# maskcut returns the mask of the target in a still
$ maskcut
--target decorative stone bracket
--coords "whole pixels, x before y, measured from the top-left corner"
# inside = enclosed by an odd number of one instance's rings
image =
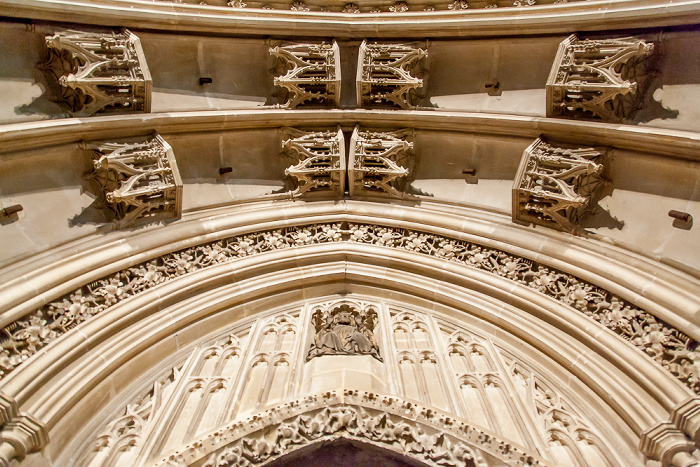
[[[338,45],[334,40],[331,44],[325,43],[316,44],[310,43],[303,43],[269,48],[270,54],[278,58],[284,65],[286,72],[281,76],[274,78],[274,84],[283,88],[287,91],[282,107],[291,109],[310,101],[326,105],[339,104],[341,87],[341,65]]]
[[[133,225],[139,220],[151,221],[180,217],[182,209],[182,184],[172,148],[159,135],[155,134],[146,140],[125,143],[111,142],[82,142],[82,148],[94,151],[93,171],[87,177],[96,193],[103,209],[119,228],[127,227]]]
[[[295,196],[305,195],[309,196],[335,194],[343,197],[347,185],[349,196],[378,196],[404,198],[406,185],[405,180],[409,176],[412,156],[409,152],[414,144],[405,140],[409,133],[401,130],[393,132],[371,131],[355,127],[350,141],[349,160],[345,156],[345,139],[341,130],[308,132],[293,129],[289,130],[295,137],[282,141],[283,154],[293,163],[285,171],[285,175],[293,177],[295,185],[291,194]]]
[[[653,50],[653,45],[636,38],[596,40],[581,40],[574,34],[565,39],[560,45],[546,84],[547,117],[590,118],[602,119],[608,122],[620,122],[631,117],[639,107],[643,97],[638,85],[647,72],[644,62],[649,58]]]
[[[58,102],[68,107],[72,116],[79,117],[91,116],[96,113],[117,113],[150,112],[152,80],[146,62],[139,38],[125,28],[121,33],[101,34],[72,31],[45,37],[49,55],[47,62],[39,67],[50,77],[58,81],[59,89]]]
[[[415,76],[420,72],[419,62],[428,55],[426,50],[408,45],[400,44],[391,44],[369,43],[365,40],[361,45],[359,51],[356,82],[357,90],[357,103],[359,107],[366,106],[382,105],[397,106],[402,109],[416,108],[415,91],[423,86],[423,80]]]
[[[580,218],[590,210],[591,201],[605,183],[601,176],[603,169],[602,159],[607,150],[603,148],[583,148],[567,149],[551,145],[539,138],[524,151],[513,186],[512,215],[514,222],[525,224],[531,223],[573,233],[578,230]]]

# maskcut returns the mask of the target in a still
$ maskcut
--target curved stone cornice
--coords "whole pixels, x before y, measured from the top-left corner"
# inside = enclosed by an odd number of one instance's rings
[[[295,401],[288,402],[220,428],[203,438],[180,448],[177,452],[155,463],[154,466],[188,465],[206,460],[203,466],[246,466],[264,464],[317,442],[330,441],[340,438],[355,440],[387,449],[429,465],[479,465],[476,450],[507,465],[538,466],[551,464],[537,455],[489,431],[435,410],[392,396],[385,396],[363,391],[339,390],[311,396]]]
[[[559,33],[564,34],[584,30],[594,31],[635,27],[659,27],[688,24],[700,20],[700,2],[693,0],[680,1],[634,0],[612,0],[536,6],[525,8],[505,8],[442,12],[410,12],[404,13],[358,14],[234,9],[222,7],[140,1],[134,0],[126,4],[117,0],[95,2],[88,0],[75,0],[70,2],[51,0],[0,0],[4,16],[64,22],[67,14],[76,23],[160,30],[230,34],[246,34],[351,38],[382,37],[485,37]]]
[[[4,158],[21,157],[23,150],[74,143],[84,140],[105,140],[127,136],[147,135],[155,131],[163,135],[285,127],[291,126],[302,127],[312,122],[322,122],[330,127],[338,125],[377,127],[411,127],[419,130],[452,131],[467,133],[534,138],[544,135],[552,139],[589,145],[611,146],[622,149],[697,161],[700,157],[700,133],[658,128],[507,114],[430,110],[401,111],[397,110],[332,109],[326,110],[285,110],[269,108],[219,111],[198,111],[61,119],[4,125],[0,125],[0,153]]]

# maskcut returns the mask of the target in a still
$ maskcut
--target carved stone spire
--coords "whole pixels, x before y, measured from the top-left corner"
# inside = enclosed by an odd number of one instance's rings
[[[281,106],[287,108],[294,108],[308,101],[314,101],[327,105],[338,105],[340,97],[341,68],[338,44],[334,40],[331,44],[324,43],[318,44],[303,43],[270,48],[270,54],[280,59],[285,67],[286,72],[281,76],[274,78],[274,84],[285,89],[287,93]]]
[[[589,148],[566,149],[550,145],[539,138],[524,151],[513,187],[513,221],[526,224],[531,223],[574,233],[577,228],[580,217],[589,209],[591,200],[599,188],[603,187],[604,181],[601,177],[603,169],[602,160],[603,152],[599,149]]]
[[[368,196],[387,195],[394,197],[404,197],[405,179],[409,174],[408,168],[411,156],[408,152],[413,149],[413,144],[403,139],[407,136],[407,131],[385,132],[362,130],[357,126],[352,135],[348,168],[349,190],[350,195]]]
[[[72,116],[79,117],[91,116],[96,113],[112,113],[151,112],[151,78],[139,38],[125,28],[120,34],[101,34],[72,31],[45,37],[49,55],[48,62],[40,67],[50,76],[58,81],[60,91],[58,98],[58,102],[68,107]]]
[[[120,228],[132,225],[139,219],[154,220],[165,218],[180,217],[182,207],[182,184],[172,149],[158,134],[145,140],[131,143],[99,142],[82,143],[85,149],[91,149],[95,152],[94,170],[88,177],[98,191],[97,195],[104,198],[104,208]]]
[[[639,39],[631,38],[608,40],[579,40],[576,35],[571,35],[560,44],[555,60],[546,85],[548,117],[597,118],[610,122],[620,122],[631,117],[638,108],[642,99],[638,84],[645,72],[644,61],[652,54],[654,44],[648,44]]]
[[[319,193],[323,194],[334,193],[343,194],[345,189],[345,175],[346,165],[344,136],[341,130],[331,131],[306,132],[298,130],[291,130],[295,137],[283,141],[282,148],[287,158],[293,163],[285,170],[285,174],[294,178],[296,186],[292,193],[293,196],[299,196],[306,193]]]
[[[415,90],[423,87],[423,80],[415,76],[419,71],[419,61],[427,56],[427,52],[422,49],[402,44],[388,44],[368,43],[363,40],[359,51],[357,77],[356,81],[358,106],[386,105],[397,106],[403,109],[415,108]]]

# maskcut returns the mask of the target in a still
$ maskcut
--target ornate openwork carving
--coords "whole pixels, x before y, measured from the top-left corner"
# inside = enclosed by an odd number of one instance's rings
[[[400,197],[405,197],[406,177],[410,174],[407,166],[411,166],[411,156],[410,152],[413,148],[413,143],[406,141],[407,131],[385,132],[362,130],[356,126],[351,139],[348,168],[349,190],[350,195],[375,195],[379,194]]]
[[[138,36],[125,29],[121,33],[101,34],[71,31],[46,37],[46,42],[49,54],[47,63],[40,67],[59,84],[58,102],[68,107],[72,116],[80,117],[90,116],[96,113],[150,112],[152,81]]]
[[[282,145],[285,156],[293,163],[285,171],[285,175],[293,177],[296,186],[292,192],[293,196],[318,193],[322,194],[335,193],[342,195],[345,190],[345,172],[346,168],[345,147],[345,142],[342,130],[332,131],[306,132],[296,130],[290,130],[295,137],[283,141]]]
[[[311,317],[316,333],[313,338],[307,359],[327,355],[370,355],[381,361],[378,345],[373,332],[378,320],[377,312],[370,306],[360,309],[347,303],[336,305],[327,304],[316,308],[312,313]]]
[[[415,108],[415,91],[423,86],[423,80],[415,76],[420,73],[419,61],[427,56],[427,50],[403,44],[388,44],[370,43],[363,41],[360,47],[358,61],[357,77],[356,81],[358,106],[386,105],[399,107],[403,109]]]
[[[370,224],[349,224],[346,229],[338,223],[297,226],[230,237],[167,254],[127,268],[79,288],[3,328],[0,344],[0,376],[5,376],[39,350],[82,322],[120,302],[164,282],[198,270],[273,250],[316,244],[349,241],[405,250],[459,263],[465,266],[485,271],[524,285],[575,309],[596,321],[629,342],[658,363],[694,391],[700,393],[699,351],[697,342],[679,330],[607,290],[533,260],[471,242],[414,230]]]
[[[482,430],[430,409],[397,398],[378,395],[373,393],[348,390],[330,392],[287,403],[227,426],[179,451],[155,464],[160,466],[187,465],[206,457],[204,466],[215,467],[260,465],[313,443],[343,438],[374,444],[434,466],[517,465],[543,465],[541,460],[523,449]]]
[[[527,224],[532,223],[570,232],[576,232],[580,218],[590,211],[592,201],[605,183],[601,176],[603,169],[602,158],[606,150],[599,148],[585,148],[567,149],[550,145],[539,138],[524,151],[513,187],[513,221]]]
[[[338,44],[334,41],[330,44],[324,43],[318,44],[304,43],[270,48],[270,54],[278,58],[282,63],[284,67],[283,75],[274,78],[274,84],[283,88],[286,92],[281,106],[290,109],[309,101],[325,105],[338,105],[340,97],[341,84],[341,68]]]
[[[143,141],[129,143],[99,142],[82,143],[82,148],[93,150],[95,155],[94,170],[88,177],[104,210],[108,213],[110,220],[114,220],[119,228],[133,225],[138,220],[146,220],[150,221],[181,216],[182,184],[172,149],[159,135],[155,134]]]
[[[548,117],[599,118],[609,122],[620,122],[631,117],[638,108],[642,98],[639,87],[639,83],[647,71],[645,61],[653,52],[653,44],[649,44],[639,39],[631,38],[608,40],[579,40],[576,35],[571,35],[560,44],[555,60],[546,85]]]

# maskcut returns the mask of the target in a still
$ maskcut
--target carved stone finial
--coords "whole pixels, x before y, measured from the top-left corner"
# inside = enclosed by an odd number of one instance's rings
[[[117,113],[150,112],[152,80],[146,62],[139,38],[125,28],[120,34],[102,34],[73,31],[47,36],[46,41],[49,54],[48,61],[40,66],[48,76],[57,82],[60,90],[57,101],[68,108],[72,116],[79,117],[91,116],[96,113]]]
[[[547,104],[547,117],[592,118],[602,119],[608,122],[621,122],[625,119],[629,119],[638,108],[643,97],[639,91],[638,83],[647,71],[643,69],[644,61],[652,54],[654,44],[648,44],[640,39],[630,38],[610,40],[579,40],[576,35],[571,35],[560,44],[554,63],[546,84]]]
[[[338,105],[340,97],[341,85],[341,67],[338,44],[334,40],[331,44],[324,43],[316,44],[303,43],[269,48],[270,54],[280,59],[285,67],[286,72],[281,76],[274,78],[274,84],[283,88],[287,91],[286,95],[281,106],[290,109],[309,101],[327,105]]]
[[[384,132],[362,130],[356,126],[351,139],[348,169],[349,194],[363,196],[387,195],[401,198],[405,196],[405,179],[409,174],[410,158],[413,157],[409,153],[413,148],[413,143],[408,142],[404,139],[406,135],[406,131]]]
[[[415,108],[415,90],[423,87],[423,80],[415,76],[419,71],[419,61],[427,56],[427,52],[422,49],[402,44],[386,44],[370,43],[363,41],[360,47],[358,61],[357,77],[356,81],[358,106],[384,105],[397,106],[403,109]]]
[[[569,232],[576,232],[581,217],[590,207],[591,200],[604,185],[604,181],[601,176],[603,170],[602,159],[604,150],[588,148],[567,149],[550,145],[539,138],[524,151],[513,187],[513,221],[526,224],[531,223]]]
[[[303,194],[325,194],[334,193],[343,195],[345,188],[345,172],[346,168],[344,135],[341,130],[333,131],[305,132],[297,130],[291,130],[296,137],[283,141],[282,146],[285,156],[291,160],[292,164],[285,170],[285,174],[295,179],[296,187],[292,192],[292,196],[299,196]]]
[[[316,331],[311,347],[307,356],[307,361],[314,357],[326,355],[370,355],[377,359],[382,361],[373,331],[377,323],[378,317],[377,313],[373,308],[361,309],[345,303],[340,305],[327,308],[320,308],[314,311],[311,318]]]
[[[132,225],[139,219],[155,220],[172,217],[180,217],[182,208],[182,183],[172,149],[158,134],[146,140],[132,143],[98,142],[84,143],[84,148],[93,150],[95,154],[94,171],[88,175],[88,179],[100,198],[103,198],[103,208],[120,228]]]

